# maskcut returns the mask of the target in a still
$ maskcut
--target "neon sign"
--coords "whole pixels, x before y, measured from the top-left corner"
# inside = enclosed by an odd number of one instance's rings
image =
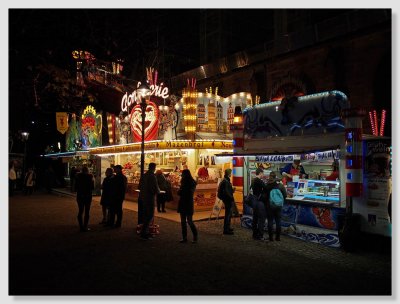
[[[140,100],[136,90],[134,90],[131,94],[125,93],[126,94],[122,97],[121,104],[121,109],[123,112],[127,112],[129,107],[134,104],[140,102]],[[150,96],[160,97],[161,98],[165,99],[169,97],[169,91],[168,87],[164,87],[164,83],[163,82],[158,85],[159,84],[151,84],[150,87],[151,92]],[[141,84],[141,82],[138,82],[137,87],[138,88]]]

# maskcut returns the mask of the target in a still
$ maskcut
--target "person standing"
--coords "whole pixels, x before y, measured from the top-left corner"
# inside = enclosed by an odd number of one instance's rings
[[[112,184],[111,186],[113,190],[112,196],[113,196],[112,202],[110,208],[110,210],[108,226],[112,226],[116,228],[120,228],[122,223],[123,209],[122,209],[124,198],[125,200],[125,195],[127,187],[127,177],[123,174],[121,165],[115,165],[114,168],[115,175],[112,179]],[[116,215],[116,222],[115,220]],[[115,221],[115,225],[114,222]]]
[[[258,240],[263,240],[264,229],[266,217],[266,209],[264,197],[264,193],[266,189],[266,187],[262,179],[264,170],[261,168],[256,168],[256,176],[252,182],[251,187],[253,191],[253,195],[255,195],[257,199],[253,208],[253,222],[252,220],[253,239]]]
[[[76,179],[76,185],[77,197],[76,195],[78,206],[78,216],[77,216],[80,229],[81,232],[85,232],[90,230],[88,227],[90,209],[92,200],[92,192],[94,188],[94,180],[92,174],[89,173],[88,166],[84,165],[81,173],[77,174]],[[84,212],[84,219],[82,217]]]
[[[193,235],[193,239],[192,243],[197,243],[198,239],[198,233],[196,227],[193,222],[194,204],[194,193],[197,183],[193,178],[189,170],[187,169],[182,171],[181,186],[177,193],[180,197],[178,204],[178,208],[177,212],[180,213],[182,234],[182,240],[180,240],[180,243],[187,243],[187,223],[190,227]]]
[[[158,186],[160,190],[165,191],[165,193],[161,193],[157,194],[157,211],[165,213],[166,212],[165,208],[165,204],[167,199],[167,192],[169,187],[168,182],[163,173],[162,170],[157,170],[156,175]]]
[[[285,185],[287,181],[291,181],[293,180],[293,176],[298,176],[301,178],[307,178],[307,175],[303,167],[300,162],[300,157],[298,156],[294,156],[294,158],[293,163],[289,164],[287,164],[284,168],[280,169],[280,172],[283,177],[282,181]]]
[[[224,223],[223,230],[223,234],[230,235],[234,235],[233,230],[230,226],[231,224],[232,208],[234,201],[233,192],[234,192],[230,179],[232,171],[231,169],[226,169],[224,174],[224,178],[220,183],[219,187],[223,187],[221,188],[222,196],[222,200],[224,204],[225,210]]]
[[[281,226],[281,213],[283,204],[285,199],[287,195],[286,190],[283,184],[277,182],[276,177],[276,172],[271,172],[269,176],[266,188],[267,209],[268,227],[269,241],[273,241],[273,221],[275,221],[276,229],[276,236],[275,240],[280,242]]]
[[[197,175],[198,173],[198,177],[202,179],[207,180],[209,178],[209,174],[208,170],[209,164],[208,162],[205,162],[204,166],[199,169]]]
[[[109,212],[110,208],[113,198],[113,186],[112,188],[113,169],[111,168],[107,168],[105,172],[106,177],[104,179],[101,186],[102,192],[100,202],[102,209],[103,218],[100,224],[107,224],[109,217]]]
[[[155,175],[156,165],[155,163],[150,163],[147,172],[141,178],[139,186],[140,194],[140,198],[143,203],[143,224],[140,235],[143,240],[148,240],[151,238],[151,234],[149,232],[149,226],[154,216],[154,211],[156,195],[160,193],[161,190],[159,189],[156,177]]]
[[[24,179],[25,195],[31,195],[33,192],[33,188],[35,183],[36,177],[36,175],[32,168],[29,168],[26,174]]]
[[[10,163],[9,170],[9,196],[13,196],[14,194],[15,187],[17,176],[16,178],[16,174],[14,166],[14,162],[13,161]]]
[[[326,180],[328,181],[334,181],[338,180],[340,176],[339,175],[339,165],[337,160],[336,160],[331,164],[332,172],[328,177],[327,175]]]

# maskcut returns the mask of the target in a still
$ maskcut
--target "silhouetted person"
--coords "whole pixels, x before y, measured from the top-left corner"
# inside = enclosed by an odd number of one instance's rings
[[[253,207],[253,222],[252,220],[253,239],[258,240],[263,240],[264,229],[266,217],[266,208],[264,198],[265,185],[262,179],[263,173],[264,172],[262,168],[256,168],[256,176],[253,180],[251,186],[253,193],[258,199]]]
[[[78,210],[78,217],[77,215],[80,231],[84,232],[90,230],[88,227],[90,209],[92,200],[92,191],[94,188],[94,180],[92,174],[90,174],[87,166],[83,166],[81,173],[77,174],[76,179],[77,200],[79,212]],[[82,217],[84,212],[84,219]]]
[[[182,238],[181,243],[187,243],[187,222],[191,229],[193,236],[193,243],[196,243],[198,240],[198,233],[196,228],[193,222],[194,204],[194,194],[196,186],[196,182],[193,178],[189,170],[187,169],[182,171],[181,186],[177,193],[180,197],[178,204],[178,213],[180,213],[182,234]]]
[[[32,168],[29,168],[26,174],[25,173],[24,184],[25,195],[31,195],[33,192],[33,188],[35,183],[36,177],[36,175]]]
[[[149,232],[149,226],[154,216],[154,211],[155,205],[156,195],[160,193],[160,191],[155,174],[156,164],[154,163],[150,163],[147,172],[143,176],[140,181],[139,187],[140,191],[140,196],[142,200],[143,204],[143,212],[144,216],[142,229],[140,235],[142,239],[147,240],[151,238],[151,234]]]
[[[115,175],[112,179],[113,199],[110,208],[110,213],[108,225],[113,226],[117,228],[121,227],[123,214],[122,207],[127,187],[127,180],[126,176],[122,172],[122,166],[117,164],[114,168]],[[116,214],[116,221],[114,226],[115,216]]]
[[[103,217],[102,222],[99,223],[102,224],[107,224],[107,223],[109,219],[109,213],[110,207],[112,203],[113,197],[113,191],[112,180],[114,175],[113,173],[113,169],[111,168],[107,168],[105,172],[106,177],[104,179],[101,186],[102,192],[100,203],[102,207],[102,211]]]
[[[225,171],[224,178],[220,183],[219,187],[222,187],[223,198],[222,199],[225,209],[224,223],[223,230],[223,234],[232,235],[234,235],[233,230],[230,226],[231,224],[232,208],[234,201],[233,192],[234,192],[230,179],[232,171],[231,169],[226,169]]]
[[[156,175],[158,185],[160,190],[165,191],[165,193],[161,193],[157,194],[157,211],[160,212],[166,212],[165,208],[165,204],[167,199],[167,191],[169,187],[169,183],[165,177],[162,171],[163,170],[157,170]]]

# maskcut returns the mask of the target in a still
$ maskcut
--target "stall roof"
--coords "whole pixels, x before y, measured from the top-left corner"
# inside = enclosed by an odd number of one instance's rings
[[[258,139],[249,139],[245,140],[243,149],[236,149],[236,155],[240,154],[249,155],[285,154],[302,154],[317,151],[337,149],[344,146],[345,140],[344,132],[340,133],[333,133],[317,135],[290,136],[284,137],[277,137]]]
[[[270,155],[274,155],[278,154],[283,155],[302,154],[333,150],[343,147],[345,143],[345,139],[344,132],[332,134],[312,135],[299,136],[281,137],[258,139],[247,139],[245,140],[243,149],[236,148],[237,151],[232,153],[222,153],[216,154],[217,157],[228,156],[249,156]],[[363,134],[363,140],[380,139],[387,139],[390,137],[380,137],[368,134]]]

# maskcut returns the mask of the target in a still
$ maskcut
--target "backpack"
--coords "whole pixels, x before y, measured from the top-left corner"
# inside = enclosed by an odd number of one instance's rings
[[[270,191],[269,199],[270,205],[273,208],[282,207],[284,202],[284,198],[280,189],[279,188],[275,188]]]
[[[225,180],[222,180],[219,185],[218,187],[217,196],[220,200],[223,200],[225,198],[225,194],[224,192],[225,186],[223,185],[224,181]]]

